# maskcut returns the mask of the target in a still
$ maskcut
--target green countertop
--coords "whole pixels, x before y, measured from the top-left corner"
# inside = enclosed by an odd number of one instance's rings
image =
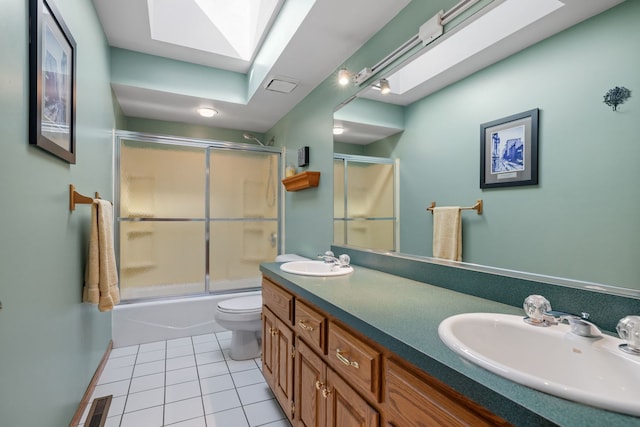
[[[442,343],[437,332],[439,323],[446,318],[456,314],[472,312],[490,312],[522,315],[522,309],[493,301],[457,292],[355,265],[355,271],[349,275],[333,277],[317,277],[297,275],[281,272],[279,263],[266,263],[261,265],[261,271],[266,276],[372,339],[515,425],[524,426],[558,425],[567,426],[640,426],[640,418],[610,412],[555,397],[509,381],[461,358]]]

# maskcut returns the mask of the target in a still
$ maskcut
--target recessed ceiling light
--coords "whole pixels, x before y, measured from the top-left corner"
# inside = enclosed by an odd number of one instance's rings
[[[340,135],[344,133],[344,128],[340,126],[334,126],[333,129],[333,134],[336,135]]]
[[[197,109],[197,112],[203,117],[209,118],[214,116],[218,114],[218,112],[212,108],[208,107],[201,107]]]

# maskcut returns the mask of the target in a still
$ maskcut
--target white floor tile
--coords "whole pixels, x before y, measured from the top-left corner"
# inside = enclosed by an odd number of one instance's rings
[[[274,399],[249,405],[243,407],[250,425],[252,427],[261,425],[280,420],[286,417]]]
[[[133,393],[128,395],[125,407],[125,413],[128,413],[161,405],[164,403],[164,389],[160,388],[149,390],[136,393]]]
[[[165,368],[165,360],[160,360],[162,361],[157,361],[146,363],[137,364],[133,371],[133,377],[137,377],[149,375],[164,372]]]
[[[188,346],[169,347],[166,352],[166,357],[169,358],[174,358],[184,356],[193,355],[194,351],[193,346],[190,345]]]
[[[227,375],[221,375],[208,378],[200,379],[202,394],[209,394],[225,390],[233,389],[234,385],[230,375],[226,374]]]
[[[129,413],[123,415],[120,427],[163,427],[163,410],[162,406],[156,407],[138,411]]]
[[[206,427],[205,417],[197,417],[199,418],[194,418],[189,420],[183,421],[173,424],[165,424],[166,426],[175,427]]]
[[[168,371],[166,373],[166,384],[167,386],[180,383],[185,382],[193,381],[198,379],[198,372],[196,367],[189,367],[180,369]]]
[[[216,335],[212,333],[213,334],[207,334],[194,336],[193,335],[192,340],[194,344],[210,341],[215,341],[216,339]]]
[[[142,363],[146,363],[155,361],[164,360],[166,354],[165,350],[155,350],[153,351],[143,352],[139,353],[136,362],[138,364]]]
[[[139,353],[147,352],[150,351],[165,350],[166,348],[166,342],[164,341],[160,341],[156,342],[149,343],[143,344],[141,344],[139,348]]]
[[[212,351],[220,351],[220,348],[217,342],[218,341],[208,341],[206,342],[198,343],[194,344],[194,348],[196,353],[200,353]]]
[[[177,347],[192,346],[192,342],[191,337],[182,337],[184,338],[180,338],[167,340],[167,349],[173,348]]]
[[[248,370],[258,368],[254,360],[251,359],[249,360],[238,361],[234,360],[227,360],[226,362],[228,366],[230,372],[236,372]]]
[[[191,399],[183,400],[166,404],[164,408],[164,420],[165,424],[170,424],[195,418],[204,416],[204,412],[201,397],[197,397]]]
[[[222,352],[218,350],[219,351],[211,351],[202,353],[198,353],[195,355],[196,359],[198,365],[224,361],[224,357]]]
[[[136,356],[135,354],[129,355],[117,357],[110,357],[105,365],[105,369],[112,368],[116,368],[129,366],[133,366],[136,362]]]
[[[231,375],[233,380],[236,387],[243,387],[248,385],[257,384],[265,381],[264,377],[259,369],[255,368],[250,370],[237,372],[233,372]]]
[[[125,396],[129,392],[130,380],[125,380],[109,383],[98,385],[96,386],[92,395],[92,399],[99,397],[111,395],[115,397],[121,396]]]
[[[216,362],[214,363],[206,364],[202,364],[197,367],[200,378],[206,378],[225,374],[229,374],[229,370],[227,364],[224,362]]]
[[[128,367],[112,368],[105,368],[102,373],[98,381],[97,385],[103,384],[126,380],[128,380],[131,378],[134,367],[132,366],[126,366]]]
[[[195,359],[193,355],[187,355],[189,356],[184,356],[168,359],[166,361],[166,369],[167,371],[185,368],[195,366]]]
[[[244,413],[241,408],[237,408],[229,410],[206,415],[207,427],[248,427],[249,425],[246,418]]]
[[[161,388],[165,386],[165,378],[163,372],[132,378],[129,393],[135,393],[143,391],[150,390],[156,388]]]
[[[121,419],[122,419],[122,415],[117,415],[115,416],[107,417],[104,427],[120,427]]]
[[[259,427],[291,427],[291,423],[286,419],[282,419],[284,420],[275,421],[275,422],[262,425]]]
[[[265,382],[257,384],[237,388],[237,392],[243,405],[246,405],[263,401],[271,399],[274,397],[268,385]]]
[[[202,396],[205,412],[207,414],[224,411],[235,408],[240,407],[241,403],[236,390],[232,389],[215,393],[207,394]]]
[[[115,358],[130,355],[135,355],[138,353],[139,347],[138,345],[134,345],[130,346],[117,348],[114,348],[111,350],[109,358]]]
[[[165,402],[168,403],[200,396],[201,394],[199,381],[195,380],[195,381],[181,383],[167,386],[165,390]]]

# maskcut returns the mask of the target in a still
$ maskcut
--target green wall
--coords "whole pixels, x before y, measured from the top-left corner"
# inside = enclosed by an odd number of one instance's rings
[[[97,307],[81,303],[83,275],[88,239],[90,207],[82,204],[72,214],[68,208],[68,185],[73,182],[81,193],[89,195],[98,190],[104,198],[112,198],[111,133],[115,118],[109,82],[109,65],[106,41],[91,2],[84,0],[55,0],[56,4],[77,43],[77,165],[70,165],[28,143],[28,6],[26,0],[3,0],[0,16],[0,35],[2,51],[0,58],[0,131],[2,142],[0,194],[2,198],[0,213],[0,297],[3,307],[0,314],[0,423],[4,426],[68,426],[111,337],[111,313],[98,313]]]
[[[464,240],[463,259],[469,262],[639,289],[640,266],[635,259],[640,252],[637,216],[640,209],[635,183],[640,182],[638,135],[640,131],[636,92],[640,86],[640,57],[637,53],[640,37],[640,1],[631,0],[479,72],[406,108],[405,130],[388,155],[401,158],[401,229],[400,244],[402,252],[431,255],[432,218],[423,211],[432,199],[440,205],[470,206],[481,197],[485,203],[485,214],[478,216],[465,212],[463,216]],[[331,238],[331,109],[354,93],[337,87],[332,76],[273,128],[276,133],[287,134],[287,147],[303,139],[312,146],[312,169],[322,171],[321,188],[287,195],[286,251],[314,255],[326,247]],[[528,110],[540,108],[540,182],[539,186],[485,190],[479,189],[479,124]],[[348,69],[357,70],[378,60],[371,50],[390,51],[395,45],[387,41],[406,28],[418,28],[411,21],[417,14],[423,20],[431,16],[422,2],[415,1],[347,62]],[[602,103],[603,95],[613,86],[624,86],[632,90],[632,98],[616,112]]]

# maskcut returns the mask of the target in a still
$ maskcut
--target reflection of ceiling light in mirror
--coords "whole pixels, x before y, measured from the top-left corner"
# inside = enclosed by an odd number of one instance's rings
[[[393,85],[394,93],[403,94],[470,57],[562,7],[563,3],[557,0],[507,0],[437,45],[394,73],[388,78]]]
[[[340,135],[344,133],[344,129],[340,126],[334,126],[333,129],[333,134],[336,135]]]
[[[197,109],[198,114],[203,117],[209,118],[214,116],[218,114],[219,113],[215,110],[211,108],[207,107],[201,107]]]
[[[379,81],[381,95],[382,94],[385,95],[391,92],[390,84],[389,83],[387,79],[383,78]]]
[[[345,68],[341,68],[338,73],[338,83],[342,86],[346,86],[349,82],[351,77],[351,73]]]

